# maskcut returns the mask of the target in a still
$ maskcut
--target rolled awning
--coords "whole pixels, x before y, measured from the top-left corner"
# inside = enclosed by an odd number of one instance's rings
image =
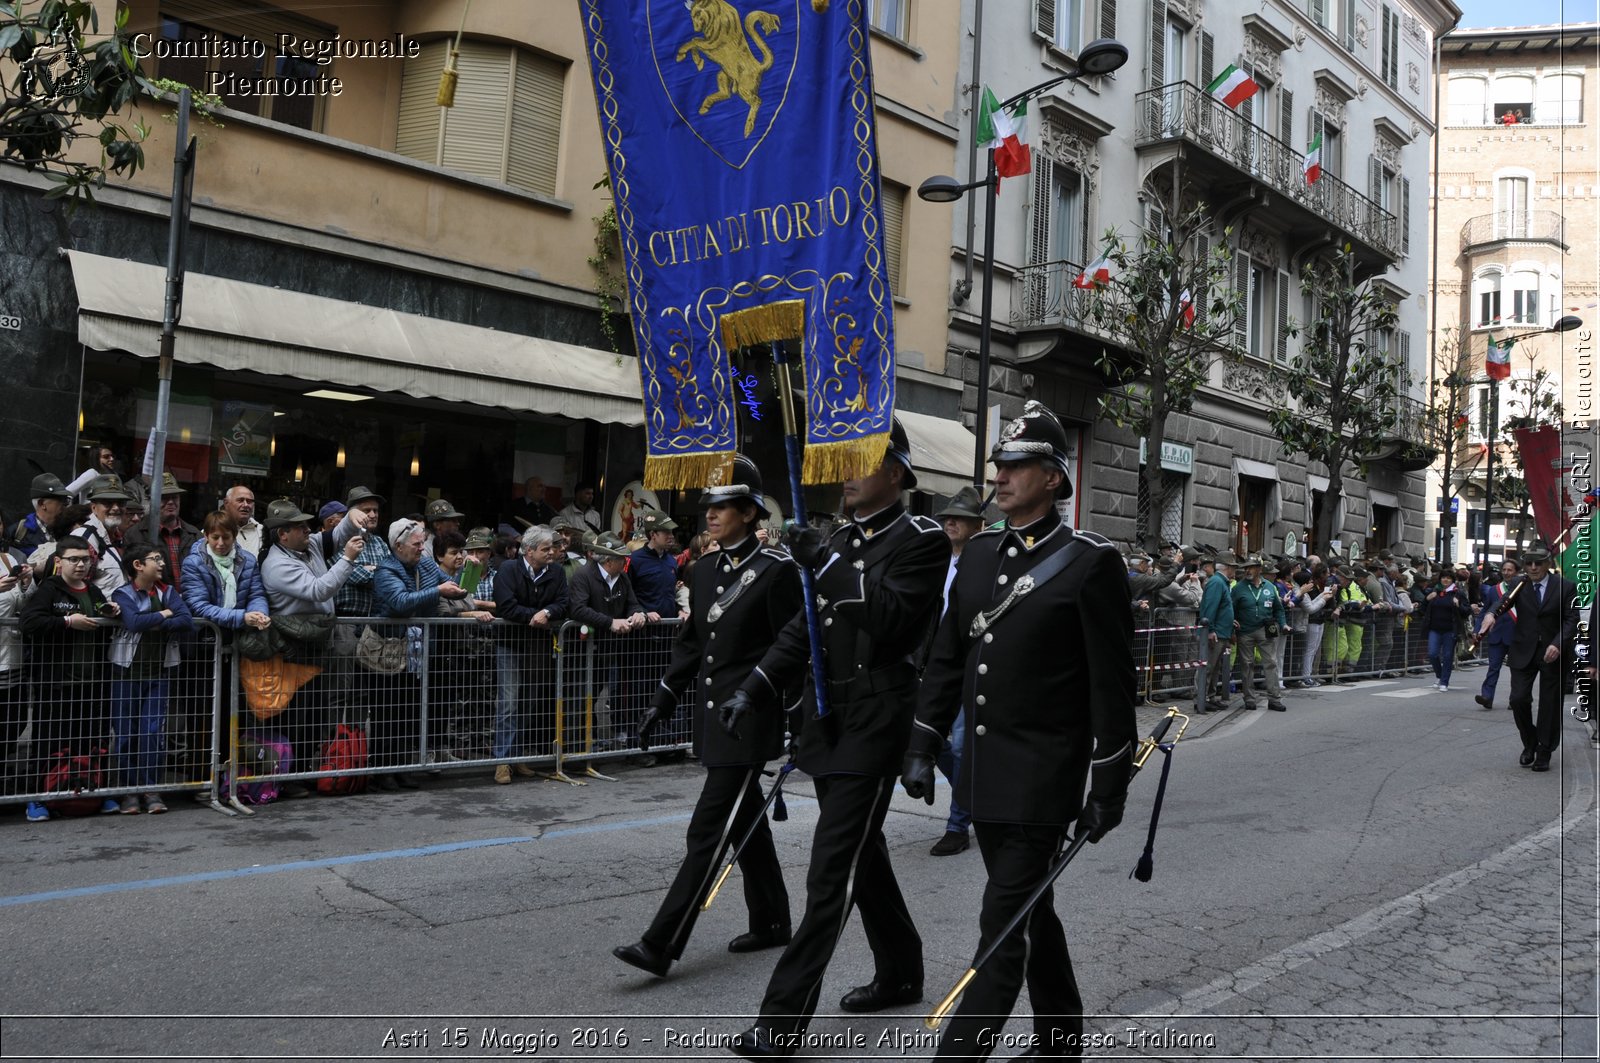
[[[910,445],[912,464],[918,479],[917,490],[948,496],[973,483],[975,435],[956,421],[909,411],[897,411],[896,415],[904,426]]]
[[[173,353],[177,361],[453,402],[624,425],[643,424],[639,374],[633,362],[610,352],[191,272],[185,275],[183,307]],[[76,251],[68,251],[79,303],[79,341],[96,350],[120,350],[151,359],[158,356],[165,292],[165,268]]]

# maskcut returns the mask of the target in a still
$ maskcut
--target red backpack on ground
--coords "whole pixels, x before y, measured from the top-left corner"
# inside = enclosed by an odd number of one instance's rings
[[[340,723],[331,739],[324,745],[320,770],[327,772],[350,772],[365,768],[368,762],[367,734],[363,729]],[[364,794],[368,787],[368,775],[346,775],[319,778],[316,785],[319,792],[326,795]]]
[[[83,796],[54,800],[45,802],[46,808],[54,815],[69,817],[86,816],[97,814],[105,799],[92,793],[104,784],[101,762],[104,751],[97,751],[95,755],[70,755],[69,750],[60,750],[51,757],[51,765],[45,775],[43,789],[47,792],[70,791],[76,793],[91,792],[90,796]]]

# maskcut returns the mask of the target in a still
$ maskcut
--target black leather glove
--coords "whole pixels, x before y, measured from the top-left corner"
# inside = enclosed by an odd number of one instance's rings
[[[733,695],[722,704],[719,710],[719,721],[724,731],[732,737],[739,738],[738,724],[742,718],[754,708],[754,704],[749,694],[743,690],[736,690]]]
[[[1087,834],[1090,843],[1096,843],[1119,824],[1123,818],[1126,798],[1125,794],[1113,797],[1098,797],[1091,794],[1078,818],[1075,838]]]
[[[677,704],[677,698],[666,687],[659,687],[653,699],[651,708],[642,721],[637,732],[637,744],[641,751],[647,751],[655,728],[671,719],[675,712]]]
[[[819,529],[808,526],[795,530],[790,543],[790,552],[796,561],[810,570],[816,571],[826,559],[829,554],[829,536]]]
[[[934,804],[935,781],[934,776],[935,762],[933,758],[919,752],[909,751],[903,757],[901,781],[906,793],[913,798],[922,798],[930,806]]]

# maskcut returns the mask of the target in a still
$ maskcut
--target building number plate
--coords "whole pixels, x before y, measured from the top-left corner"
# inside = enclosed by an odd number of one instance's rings
[[[11,330],[20,330],[21,326],[21,318],[14,315],[0,314],[0,328]]]

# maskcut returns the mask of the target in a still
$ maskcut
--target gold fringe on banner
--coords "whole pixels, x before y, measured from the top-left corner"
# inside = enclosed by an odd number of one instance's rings
[[[802,479],[805,484],[831,484],[864,477],[877,470],[884,458],[890,442],[890,435],[886,432],[849,440],[825,444],[807,443],[804,449]]]
[[[738,348],[805,336],[805,301],[796,299],[776,302],[724,314],[720,319],[725,350],[731,353]]]
[[[700,489],[706,487],[718,473],[725,475],[732,470],[734,451],[722,453],[702,453],[661,456],[647,456],[644,475],[644,486],[648,489]]]

